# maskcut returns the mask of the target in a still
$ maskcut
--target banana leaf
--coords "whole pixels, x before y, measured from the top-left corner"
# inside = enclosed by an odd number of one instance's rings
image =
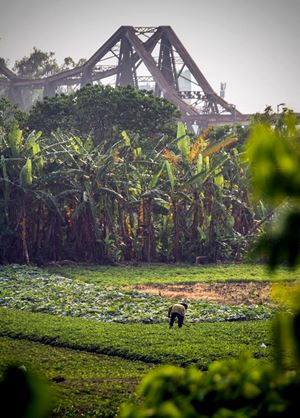
[[[20,172],[20,185],[23,187],[30,186],[32,183],[32,163],[31,159],[27,159],[26,163],[25,164],[22,168]]]
[[[23,141],[23,135],[22,130],[19,129],[19,126],[17,122],[13,122],[10,131],[8,135],[8,143],[10,147],[13,157],[19,157],[21,148]]]
[[[209,171],[207,172],[201,172],[195,175],[186,182],[183,186],[190,184],[196,181],[200,181],[203,185],[210,177],[212,177],[218,169],[222,167],[225,162],[229,159],[229,156],[227,155],[221,158],[221,159],[216,166]]]
[[[179,123],[178,121],[177,128],[177,139],[183,138],[186,134],[186,131],[184,123],[180,121]]]
[[[125,146],[129,147],[131,146],[131,142],[129,137],[127,133],[125,132],[127,131],[122,131],[121,134],[125,142]]]
[[[164,165],[166,168],[167,173],[168,177],[171,187],[172,191],[174,191],[175,178],[173,172],[171,164],[170,165],[169,161],[165,161],[164,164]]]

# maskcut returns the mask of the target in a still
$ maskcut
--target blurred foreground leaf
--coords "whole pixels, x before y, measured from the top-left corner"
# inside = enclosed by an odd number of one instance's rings
[[[37,377],[26,371],[25,366],[16,366],[12,365],[7,367],[0,383],[0,400],[1,410],[4,414],[5,417],[23,418],[41,418],[49,416],[51,404],[50,394],[45,384],[38,379]]]

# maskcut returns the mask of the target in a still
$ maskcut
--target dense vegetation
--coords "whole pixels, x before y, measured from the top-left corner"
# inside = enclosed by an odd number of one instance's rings
[[[299,216],[299,134],[294,117],[288,112],[275,120],[270,109],[256,118],[264,123],[249,128],[225,127],[204,131],[197,137],[187,131],[182,123],[175,124],[178,113],[171,105],[147,92],[137,92],[129,88],[112,89],[101,86],[89,86],[77,92],[54,97],[36,105],[27,115],[3,99],[0,103],[0,263],[34,263],[42,265],[54,261],[48,272],[35,267],[6,266],[0,269],[0,351],[4,356],[0,363],[0,372],[4,370],[8,361],[14,360],[18,367],[8,370],[0,384],[2,397],[16,373],[26,385],[28,366],[55,380],[52,386],[68,381],[56,389],[60,403],[51,409],[54,416],[115,416],[120,401],[132,393],[139,377],[155,364],[170,363],[180,366],[198,366],[186,369],[169,367],[157,370],[142,382],[139,403],[123,408],[121,416],[126,418],[159,417],[165,418],[202,417],[229,418],[293,416],[293,407],[298,405],[300,348],[298,303],[285,309],[286,315],[277,320],[272,338],[269,319],[275,315],[279,305],[268,301],[259,305],[251,302],[251,294],[246,305],[198,301],[190,301],[185,328],[167,330],[165,314],[171,300],[160,294],[151,296],[134,288],[134,284],[181,283],[207,281],[235,282],[266,279],[258,266],[213,267],[185,266],[162,267],[138,266],[142,262],[190,262],[240,261],[257,235],[265,232],[256,251],[268,258],[271,269],[283,262],[292,268],[298,264],[300,251]],[[34,367],[32,357],[52,361],[57,355],[57,366]],[[283,214],[283,227],[272,230],[267,222]],[[252,201],[248,186],[250,165],[256,202]],[[112,264],[117,267],[78,266],[78,262]],[[251,132],[247,148],[248,162],[243,153],[244,139]],[[32,71],[27,61],[19,63],[20,71]],[[257,359],[238,357],[245,349]],[[272,280],[289,276],[283,268]],[[53,56],[36,55],[49,63]],[[70,377],[80,378],[80,383],[69,383]],[[74,371],[74,355],[79,363],[78,371]],[[104,386],[99,391],[91,377]],[[108,372],[113,367],[111,378],[117,380],[108,382]],[[91,367],[97,368],[97,373],[91,374]],[[49,346],[47,352],[39,343]],[[92,401],[93,394],[102,397]],[[99,362],[96,367],[95,353]]]
[[[62,66],[57,61],[54,52],[49,52],[43,51],[33,46],[33,49],[29,56],[24,56],[22,59],[15,61],[12,69],[18,77],[28,79],[34,79],[48,77],[62,71],[68,70],[81,65],[86,61],[82,57],[77,63],[70,57],[65,57]],[[21,97],[22,107],[28,110],[32,107],[32,105],[43,97],[43,89],[38,87],[31,89],[23,89]],[[0,96],[4,95],[9,96],[8,87],[0,86]],[[8,67],[10,63],[4,58],[0,56],[0,63]],[[59,88],[60,92],[73,91],[69,86],[66,88]]]
[[[29,370],[37,372],[46,379],[54,390],[55,403],[52,409],[52,416],[74,417],[81,413],[85,416],[113,417],[117,413],[121,402],[134,393],[135,386],[147,371],[147,365],[170,363],[174,365],[186,366],[195,365],[205,371],[214,360],[237,358],[246,350],[260,363],[260,370],[265,370],[262,363],[274,363],[274,342],[272,337],[270,321],[226,321],[226,307],[211,303],[202,303],[198,301],[188,301],[191,313],[186,317],[187,328],[169,330],[163,319],[167,308],[171,301],[141,293],[139,297],[135,291],[130,291],[127,286],[132,276],[132,283],[187,283],[191,281],[236,280],[237,286],[243,276],[245,280],[271,280],[261,266],[233,266],[227,265],[222,275],[222,266],[192,267],[171,267],[168,274],[164,266],[151,266],[148,277],[144,276],[146,267],[94,267],[89,270],[82,268],[54,268],[60,275],[46,272],[38,268],[15,266],[1,267],[1,292],[0,327],[1,331],[0,346],[1,355],[0,370],[9,362],[24,366]],[[122,313],[129,310],[136,318],[133,324],[130,315],[124,323],[113,322],[116,312]],[[213,322],[190,323],[196,312],[204,319],[208,311],[214,314]],[[161,324],[143,324],[149,312],[160,316]],[[255,367],[256,363],[241,361],[245,370]],[[282,270],[279,276],[275,275],[273,279],[287,277],[287,272]],[[80,318],[73,318],[79,314],[75,309],[79,302],[81,306]],[[72,272],[73,280],[63,277],[68,271]],[[107,310],[109,322],[100,316]],[[49,311],[56,314],[40,313]],[[8,308],[15,305],[18,309]]]
[[[46,98],[42,101],[37,102],[28,115],[28,130],[42,131],[44,135],[49,135],[53,132],[59,130],[65,133],[72,133],[84,139],[91,138],[95,146],[106,143],[108,148],[119,140],[121,132],[125,130],[129,135],[134,137],[140,146],[152,149],[163,135],[173,136],[176,132],[174,128],[176,120],[180,114],[171,103],[164,99],[155,97],[151,91],[139,90],[129,87],[115,87],[100,85],[93,86],[88,85],[83,88],[67,95],[63,94]]]
[[[11,364],[26,367],[27,372],[34,373],[34,378],[43,377],[44,391],[49,394],[51,414],[52,417],[96,417],[106,418],[115,416],[118,412],[121,403],[127,401],[133,395],[135,388],[141,377],[149,371],[154,365],[143,362],[126,360],[116,356],[109,356],[101,354],[56,347],[27,340],[0,337],[0,375],[4,372],[6,365]],[[37,418],[37,414],[32,418]],[[10,410],[12,414],[12,405]]]
[[[234,278],[239,284],[242,277],[248,281],[270,279],[261,266],[226,266],[222,274],[221,266],[198,267],[194,266],[179,267],[151,266],[146,276],[146,266],[136,267],[129,266],[119,267],[95,266],[89,269],[81,267],[64,268],[52,267],[56,272],[50,274],[43,270],[31,267],[13,265],[1,267],[0,322],[1,335],[0,342],[0,375],[8,363],[25,366],[28,371],[34,371],[43,377],[54,391],[54,403],[51,416],[74,417],[82,414],[87,417],[113,417],[118,412],[121,402],[134,393],[136,385],[153,364],[171,363],[183,366],[194,364],[204,370],[216,359],[236,358],[244,351],[250,352],[260,362],[273,362],[273,341],[271,337],[270,321],[238,321],[259,312],[263,319],[268,312],[268,306],[221,306],[212,302],[190,301],[185,328],[168,331],[165,315],[171,300],[157,296],[151,296],[129,288],[127,284],[158,283],[164,284],[219,280],[229,282]],[[272,279],[287,277],[287,272],[283,270]],[[193,319],[201,319],[201,323],[192,323]],[[151,323],[150,316],[159,323]],[[211,322],[205,322],[210,317]]]
[[[216,418],[223,417],[297,417],[299,413],[300,365],[300,294],[298,288],[298,293],[294,291],[290,303],[291,311],[289,315],[282,315],[276,320],[274,328],[276,361],[270,366],[258,366],[252,359],[246,358],[230,361],[219,361],[211,364],[206,375],[195,368],[187,371],[176,368],[164,368],[145,378],[140,389],[140,394],[143,398],[142,406],[127,406],[120,415],[124,418],[162,417],[212,417]],[[272,229],[261,239],[257,249],[267,255],[270,268],[274,269],[283,262],[292,267],[296,267],[300,260],[299,207],[300,184],[299,177],[299,163],[300,155],[299,134],[295,119],[289,114],[285,126],[276,130],[270,126],[261,124],[256,126],[247,145],[247,154],[253,172],[252,177],[254,192],[258,197],[262,196],[273,205],[285,201],[286,209],[282,215],[281,225]],[[292,355],[294,362],[292,367],[286,362],[285,353]],[[288,301],[287,294],[281,296]]]
[[[112,96],[110,89],[90,86],[74,94],[74,105],[68,105],[73,96],[59,96],[37,105],[30,114],[27,122],[21,119],[22,131],[14,118],[3,119],[0,135],[0,205],[1,217],[0,262],[33,262],[38,264],[66,259],[76,261],[107,263],[125,260],[132,261],[195,262],[197,258],[205,262],[220,260],[240,260],[252,239],[272,214],[261,201],[254,205],[250,200],[247,184],[247,166],[241,162],[240,155],[245,129],[228,127],[205,131],[198,138],[187,134],[182,123],[178,124],[176,136],[170,136],[173,128],[167,122],[175,110],[164,101],[145,93],[137,93],[127,88],[114,91],[111,106],[96,112],[105,95]],[[134,125],[134,119],[127,117],[128,107],[122,100],[128,100],[140,109],[142,123]],[[26,130],[29,122],[35,127],[44,129],[47,133]],[[59,112],[60,108],[73,114],[63,119]],[[58,111],[51,120],[49,114],[52,107]],[[48,132],[45,120],[49,120],[50,127]],[[86,121],[91,132],[82,125]],[[94,119],[89,123],[87,113]],[[117,106],[124,106],[123,114]],[[58,121],[60,126],[51,126]]]
[[[89,278],[89,283],[56,275],[50,275],[39,269],[26,269],[14,266],[0,270],[0,306],[10,308],[68,316],[87,318],[103,322],[139,323],[150,324],[167,322],[166,314],[171,303],[169,298],[159,295],[151,295],[135,288],[131,288],[128,284],[133,284],[128,278],[122,286],[118,285],[118,280],[111,280],[109,284],[104,280],[95,284],[95,280]],[[260,300],[255,300],[256,288],[246,296],[247,303],[220,303],[203,300],[194,300],[190,302],[187,317],[188,322],[193,323],[270,319],[279,308],[272,301],[266,300],[263,305]],[[237,297],[239,290],[239,281],[235,290]],[[158,284],[164,281],[157,279]]]
[[[127,405],[123,410],[120,416],[124,418],[197,418],[221,418],[225,417],[240,418],[259,417],[263,418],[284,417],[297,418],[299,409],[299,395],[300,381],[299,374],[281,374],[268,365],[259,365],[253,358],[243,355],[239,360],[216,361],[210,365],[208,372],[204,373],[195,368],[183,369],[168,366],[153,372],[145,378],[140,387],[139,393],[144,399],[142,405],[137,406]]]
[[[52,315],[1,308],[1,335],[7,337],[26,339],[60,347],[65,347],[85,351],[113,355],[132,360],[139,360],[151,363],[170,363],[182,365],[196,364],[205,370],[210,362],[219,358],[237,357],[244,351],[249,351],[258,358],[263,358],[272,361],[272,344],[269,321],[225,322],[221,326],[217,323],[210,323],[196,324],[191,327],[185,327],[181,330],[176,329],[169,331],[166,323],[149,325],[139,324],[106,323],[79,318],[73,318],[63,315]],[[222,344],[218,343],[222,339]]]

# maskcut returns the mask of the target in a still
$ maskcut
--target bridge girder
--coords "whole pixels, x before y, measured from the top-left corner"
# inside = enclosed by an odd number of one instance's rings
[[[40,79],[25,79],[18,77],[6,67],[0,64],[0,86],[5,89],[8,97],[14,102],[24,107],[22,100],[22,91],[39,89],[43,97],[52,96],[66,88],[80,88],[87,84],[101,83],[107,81],[115,86],[130,85],[136,88],[145,88],[152,89],[155,95],[166,98],[180,110],[182,118],[189,126],[196,123],[202,127],[223,123],[244,123],[249,119],[247,115],[243,115],[232,105],[227,102],[215,92],[170,26],[146,27],[121,26],[84,64],[72,69]],[[140,73],[140,69],[144,74]]]

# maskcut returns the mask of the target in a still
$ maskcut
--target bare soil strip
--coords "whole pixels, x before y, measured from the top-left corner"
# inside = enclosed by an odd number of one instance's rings
[[[177,299],[203,300],[225,304],[237,305],[242,304],[248,305],[259,304],[264,304],[270,301],[271,284],[264,282],[256,283],[258,282],[231,283],[225,282],[227,283],[201,283],[181,284],[163,285],[159,284],[145,285],[138,285],[130,288],[132,289],[146,293],[158,295],[165,297]]]

